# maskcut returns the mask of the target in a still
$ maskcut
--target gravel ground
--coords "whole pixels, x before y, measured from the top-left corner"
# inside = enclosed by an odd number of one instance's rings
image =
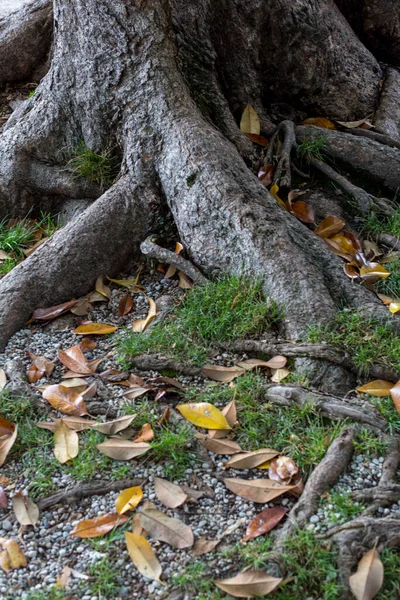
[[[26,598],[29,590],[43,590],[43,599],[66,564],[80,573],[92,576],[94,569],[106,559],[114,564],[118,589],[112,598],[133,598],[148,600],[169,596],[171,589],[162,587],[159,583],[146,581],[136,570],[129,559],[122,534],[111,541],[101,539],[83,540],[72,537],[70,533],[78,521],[114,512],[117,493],[112,492],[106,495],[87,498],[73,505],[59,505],[43,512],[35,529],[27,527],[22,535],[28,567],[6,573],[0,572],[0,597],[5,599]],[[194,469],[186,469],[185,479],[174,483],[184,483],[205,493],[196,503],[187,504],[175,510],[166,509],[157,501],[154,491],[153,476],[164,476],[164,466],[153,464],[148,460],[132,462],[129,477],[144,479],[144,499],[149,499],[160,509],[172,516],[179,518],[192,527],[196,540],[201,536],[214,540],[230,529],[217,551],[201,557],[202,561],[211,566],[214,577],[223,577],[235,572],[235,565],[218,550],[236,543],[243,537],[248,522],[259,512],[268,507],[254,504],[230,493],[221,480],[225,477],[260,478],[256,470],[246,471],[222,470],[227,458],[204,451],[201,460]],[[27,367],[30,362],[28,351],[55,360],[58,348],[66,349],[81,342],[82,338],[71,333],[76,321],[72,315],[66,315],[44,327],[32,325],[15,334],[9,343],[6,352],[0,356],[0,367],[8,358],[20,359]],[[383,457],[372,458],[359,455],[354,458],[348,471],[341,479],[310,520],[309,529],[321,533],[347,519],[330,500],[335,494],[346,496],[350,491],[377,485],[381,472]],[[127,292],[122,288],[113,290],[110,304],[99,302],[89,319],[123,326],[129,324],[134,318],[146,316],[147,304],[143,297],[135,295],[135,309],[127,317],[119,317],[117,310],[119,298]],[[194,557],[190,551],[174,549],[160,542],[151,542],[163,569],[162,579],[170,584],[173,577],[183,571],[188,563],[193,563]],[[8,495],[31,486],[35,476],[18,461],[8,460],[2,470],[1,475],[10,479],[13,489]],[[72,595],[67,597],[85,600],[99,600],[108,597],[94,592],[92,579],[73,578],[68,590]],[[167,280],[155,281],[155,274],[145,282],[146,294],[156,299],[165,294],[179,296],[183,293],[174,281]],[[19,526],[11,511],[0,510],[0,537],[18,539]],[[115,385],[105,385],[98,391],[101,401],[116,408],[120,406],[122,389]],[[87,357],[94,358],[113,352],[115,343],[113,336],[97,336],[98,347]],[[56,490],[76,484],[70,474],[62,472],[52,479]],[[281,504],[290,508],[294,501],[291,497],[283,497],[268,506]],[[59,383],[62,369],[58,365],[50,381]],[[381,515],[400,511],[399,505],[383,510]],[[115,366],[111,355],[103,365],[103,369]],[[220,356],[218,360],[230,360],[230,356]],[[188,383],[189,379],[182,376],[181,381]],[[44,379],[35,385],[49,382]],[[194,384],[202,383],[199,378]],[[96,477],[103,478],[99,472]]]

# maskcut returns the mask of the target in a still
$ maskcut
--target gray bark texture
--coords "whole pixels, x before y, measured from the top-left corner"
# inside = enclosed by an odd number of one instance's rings
[[[372,293],[344,277],[342,263],[309,228],[281,208],[248,167],[258,165],[255,148],[237,126],[246,103],[250,102],[260,115],[263,134],[271,135],[283,113],[292,107],[294,114],[316,113],[343,120],[363,117],[377,108],[382,72],[376,59],[359,40],[332,0],[215,0],[142,0],[138,2],[95,0],[54,0],[54,35],[52,64],[33,97],[25,102],[17,117],[9,121],[0,140],[0,216],[23,216],[30,209],[68,212],[68,205],[88,207],[0,282],[0,348],[28,318],[34,309],[61,302],[89,290],[98,275],[120,271],[150,233],[158,209],[168,206],[190,260],[209,279],[224,273],[242,272],[262,279],[265,293],[285,310],[284,333],[287,340],[303,336],[310,322],[326,322],[335,312],[339,302],[385,316],[386,310]],[[73,176],[68,167],[68,155],[80,139],[96,152],[114,146],[123,158],[117,182],[104,194],[94,185]],[[391,190],[398,184],[399,149],[385,146],[384,170],[375,169],[379,143],[338,132],[328,132],[332,153],[348,151],[356,171],[358,167],[354,149],[367,154],[373,177]],[[24,23],[42,10],[41,28],[45,27],[52,4],[39,0],[28,10]]]

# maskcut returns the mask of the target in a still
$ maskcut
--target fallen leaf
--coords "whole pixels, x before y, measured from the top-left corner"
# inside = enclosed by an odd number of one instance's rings
[[[258,503],[265,503],[273,500],[283,494],[295,488],[295,485],[290,485],[286,486],[269,479],[257,479],[253,480],[235,479],[232,478],[223,480],[228,489],[237,495],[251,501]]]
[[[11,258],[10,254],[6,253],[4,250],[0,250],[0,261],[3,261]]]
[[[62,588],[68,587],[70,585],[72,578],[72,570],[69,566],[65,566],[57,577],[57,581],[56,582],[55,587]]]
[[[221,411],[231,428],[233,428],[237,422],[237,411],[235,401],[234,399],[226,405]],[[228,430],[223,430],[210,429],[208,432],[208,438],[213,439],[218,439],[225,438],[228,434]]]
[[[249,104],[247,104],[242,114],[240,125],[241,132],[245,133],[260,135],[260,121],[258,116],[254,108]]]
[[[353,263],[345,263],[343,266],[344,271],[346,275],[350,278],[354,280],[359,279],[360,275],[359,270],[357,264],[352,262]]]
[[[35,383],[41,379],[44,375],[44,371],[39,370],[33,363],[32,365],[30,365],[27,371],[27,376],[29,383]]]
[[[95,285],[95,289],[97,293],[106,298],[111,301],[111,291],[109,287],[104,284],[102,276],[99,276],[96,281]]]
[[[264,367],[274,369],[279,369],[285,367],[287,362],[287,358],[283,356],[278,355],[266,361],[258,359],[249,359],[245,361],[239,362],[237,364],[241,369],[250,370],[256,368]]]
[[[255,468],[264,463],[271,460],[275,457],[280,453],[274,450],[266,448],[251,452],[245,452],[234,456],[225,464],[225,468],[242,469],[246,469]]]
[[[37,505],[31,500],[29,498],[26,493],[21,492],[17,492],[12,499],[12,504],[15,516],[20,524],[25,526],[29,525],[34,526],[38,522],[39,518],[39,509]]]
[[[378,593],[382,587],[384,576],[384,569],[378,553],[374,547],[366,553],[361,559],[356,572],[350,576],[349,581],[350,588],[357,600],[372,600]]]
[[[0,390],[4,389],[4,388],[7,383],[7,377],[5,371],[2,369],[0,369]]]
[[[270,189],[269,191],[270,193],[279,204],[286,210],[288,210],[288,208],[285,202],[280,198],[278,194],[279,190],[279,186],[276,184],[274,184]]]
[[[389,307],[389,311],[393,314],[395,314],[400,311],[400,302],[390,302]]]
[[[179,283],[179,287],[182,289],[192,289],[193,287],[193,282],[186,274],[181,271],[178,271]]]
[[[350,129],[357,128],[364,124],[368,119],[370,117],[366,117],[366,118],[359,120],[346,122],[340,121],[336,121],[338,124],[346,128]]]
[[[263,597],[275,590],[282,581],[282,578],[275,578],[261,571],[253,571],[249,570],[238,574],[234,577],[222,580],[215,580],[214,582],[217,587],[227,593],[236,598],[258,598]]]
[[[140,522],[142,526],[150,535],[154,539],[162,541],[174,547],[179,549],[191,547],[194,542],[194,537],[191,528],[178,519],[172,518],[165,514],[155,508],[149,508],[140,510]]]
[[[26,558],[19,545],[16,540],[10,539],[8,540],[0,537],[0,544],[3,550],[0,554],[0,567],[7,573],[12,570],[28,566],[27,565]]]
[[[0,486],[0,509],[7,509],[8,505],[8,501],[7,496],[2,486]]]
[[[169,422],[170,420],[171,415],[171,411],[170,407],[167,407],[163,412],[163,413],[161,417],[157,422],[157,425],[160,427]]]
[[[320,223],[314,231],[315,234],[321,237],[328,238],[341,232],[346,223],[345,220],[335,216],[328,216]]]
[[[130,460],[133,458],[138,457],[146,453],[151,448],[150,444],[142,442],[136,443],[132,441],[115,438],[111,438],[96,446],[98,450],[99,450],[106,455],[115,460]]]
[[[55,447],[54,448],[54,454],[56,459],[62,464],[63,464],[76,457],[79,451],[79,438],[77,432],[69,427],[65,421],[62,418],[55,431],[54,438]]]
[[[163,585],[165,585],[160,579],[162,568],[153,551],[148,541],[142,536],[129,532],[125,532],[125,539],[129,555],[133,563],[140,573],[145,577],[156,581]]]
[[[138,285],[138,280],[137,278],[133,279],[125,279],[121,280],[113,279],[107,276],[107,279],[112,282],[115,283],[120,286],[128,288],[131,293],[143,293],[146,289],[142,286]]]
[[[160,376],[161,377],[156,377],[151,379],[151,381],[153,381],[156,383],[165,383],[177,388],[183,391],[187,390],[186,389],[185,385],[184,385],[177,380],[173,378]]]
[[[155,493],[159,501],[165,506],[172,509],[182,505],[187,499],[187,494],[183,491],[181,487],[161,478],[155,476],[154,481],[154,485]]]
[[[70,309],[71,313],[77,316],[85,316],[89,314],[89,313],[92,309],[92,305],[86,297],[78,299],[77,303]],[[100,298],[103,302],[106,299],[103,297]]]
[[[253,142],[264,147],[268,147],[269,143],[268,139],[263,136],[255,134],[256,133],[249,133],[245,132],[245,135]]]
[[[187,404],[183,404],[176,407],[182,415],[185,418],[196,426],[207,429],[213,429],[230,430],[231,428],[223,414],[213,405],[209,403],[189,403]]]
[[[96,423],[95,421],[73,416],[66,416],[61,420],[71,429],[78,432],[92,428]],[[61,419],[56,419],[50,422],[37,422],[36,425],[41,428],[46,429],[54,433]]]
[[[206,436],[202,434],[196,434],[196,438],[198,438],[201,445],[210,451],[216,454],[226,455],[230,455],[239,453],[244,451],[240,447],[235,441],[227,439],[213,439]]]
[[[202,535],[194,544],[192,553],[196,556],[201,556],[206,554],[214,550],[222,540],[221,539],[215,540],[208,540]]]
[[[137,507],[141,501],[143,497],[143,492],[141,486],[133,486],[135,487],[128,488],[122,491],[119,495],[116,500],[116,510],[118,514],[122,514],[133,509]]]
[[[77,302],[75,299],[68,302],[58,305],[47,308],[40,308],[35,310],[32,315],[28,323],[38,320],[43,321],[51,320],[69,311]]]
[[[400,414],[400,381],[398,381],[390,390],[390,395],[392,399],[396,409],[399,414]]]
[[[244,541],[247,541],[269,532],[276,527],[276,526],[283,518],[289,509],[279,506],[274,507],[265,509],[254,518],[248,524]]]
[[[360,275],[361,279],[371,284],[375,283],[382,280],[386,279],[390,276],[390,272],[384,267],[378,263],[371,262],[369,267],[362,266],[360,269]]]
[[[125,523],[130,518],[124,515],[113,514],[109,513],[95,518],[80,521],[75,527],[71,533],[71,535],[79,538],[90,538],[102,536],[116,527]]]
[[[112,421],[107,422],[103,423],[95,423],[93,426],[94,429],[106,435],[114,435],[127,428],[128,428],[136,416],[135,414],[133,415],[126,415],[118,418]]]
[[[35,365],[37,369],[45,373],[47,377],[51,376],[54,370],[56,365],[51,361],[42,356],[35,355],[34,353],[28,351],[28,354],[32,361],[33,365]]]
[[[149,310],[146,318],[144,319],[137,320],[132,323],[132,330],[139,333],[143,332],[155,317],[157,312],[156,304],[152,298],[145,296],[149,304]]]
[[[336,128],[335,124],[331,121],[323,117],[316,117],[312,118],[308,118],[304,120],[302,124],[305,125],[312,125],[321,128],[335,130]]]
[[[12,447],[17,437],[17,425],[12,425],[12,429],[5,434],[1,433],[0,444],[0,467],[4,464],[8,454]],[[2,431],[4,426],[4,422],[9,423],[0,417],[0,432]]]
[[[22,247],[22,251],[25,257],[28,257],[48,239],[49,238],[46,238],[39,240],[31,246],[30,247],[25,249],[23,248]]]
[[[292,204],[290,209],[290,213],[300,220],[305,223],[313,223],[315,220],[315,214],[314,210],[312,206],[302,201],[297,201]]]
[[[154,438],[154,432],[151,426],[151,424],[147,423],[145,423],[141,428],[137,435],[133,438],[134,443],[135,442],[149,442],[153,440]]]
[[[285,368],[281,368],[275,370],[271,378],[271,381],[275,383],[279,383],[289,376],[291,372],[287,369]]]
[[[83,374],[93,374],[93,372],[88,363],[88,362],[81,349],[78,345],[77,345],[65,350],[58,350],[57,354],[60,361],[66,368],[76,373]]]
[[[91,323],[83,325],[76,328],[72,333],[79,335],[105,335],[110,334],[117,330],[119,327],[101,323]]]
[[[62,385],[57,384],[46,387],[42,395],[55,409],[64,414],[74,416],[82,416],[88,414],[87,407],[81,394],[77,393],[74,388],[70,388]]]
[[[278,481],[282,483],[287,484],[293,483],[293,479],[298,475],[299,470],[292,458],[285,456],[280,456],[272,460],[270,465],[268,474],[271,479]]]
[[[122,394],[122,396],[128,399],[132,400],[145,394],[154,389],[155,389],[154,386],[141,386],[137,385],[135,386],[131,386],[127,391]]]
[[[90,351],[96,348],[97,346],[97,342],[94,341],[89,338],[83,338],[81,343],[80,344],[80,348],[83,352],[88,351]]]
[[[357,388],[357,392],[365,393],[375,397],[384,397],[389,395],[390,391],[394,386],[394,383],[384,380],[374,380],[362,386]]]
[[[202,369],[203,374],[210,379],[221,382],[226,383],[231,381],[237,377],[245,372],[245,370],[239,367],[227,367],[215,365],[205,365]]]
[[[130,313],[134,305],[133,299],[132,298],[130,294],[128,294],[124,296],[119,300],[118,311],[120,316],[125,316]]]
[[[267,164],[260,169],[257,176],[260,181],[265,187],[269,187],[271,184],[273,180],[274,172],[274,165],[272,164]]]

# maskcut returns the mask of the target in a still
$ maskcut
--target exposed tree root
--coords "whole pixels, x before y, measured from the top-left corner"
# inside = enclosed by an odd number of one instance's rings
[[[37,502],[39,510],[43,511],[57,504],[66,504],[71,505],[78,502],[84,498],[96,495],[104,495],[114,491],[119,491],[127,488],[141,485],[144,480],[134,479],[124,479],[111,482],[104,480],[97,480],[87,483],[82,483],[70,488],[64,489],[42,499]]]
[[[381,94],[378,108],[376,112],[374,121],[376,130],[400,142],[400,109],[399,105],[400,95],[400,74],[398,70],[393,68],[388,67],[386,71],[385,78]]]
[[[357,370],[349,354],[327,344],[297,343],[267,341],[261,340],[240,340],[230,345],[220,345],[224,348],[235,352],[254,353],[262,353],[269,356],[282,355],[288,358],[309,358],[323,360],[356,372]],[[368,367],[367,374],[370,378],[383,379],[395,382],[399,379],[400,374],[395,371],[380,364],[374,363]]]
[[[160,372],[164,370],[171,370],[181,374],[195,377],[196,376],[202,376],[202,368],[196,367],[171,359],[165,358],[161,356],[153,354],[144,354],[133,358],[130,362],[131,365],[139,370],[148,371],[152,370]]]
[[[292,121],[286,120],[281,122],[277,130],[271,139],[267,152],[265,162],[267,164],[276,163],[276,167],[274,177],[274,182],[280,187],[291,189],[291,153],[296,143],[294,125]],[[283,142],[280,141],[279,136],[281,132],[283,135]]]
[[[189,261],[169,250],[161,247],[152,241],[152,236],[149,236],[140,246],[142,253],[151,258],[155,258],[161,263],[172,265],[184,273],[196,283],[203,284],[207,283],[208,279]]]
[[[289,408],[294,404],[298,406],[311,405],[317,410],[329,417],[335,419],[348,419],[373,428],[379,431],[383,431],[387,428],[387,423],[378,410],[368,403],[362,402],[356,399],[343,399],[316,392],[294,385],[283,385],[269,384],[265,386],[265,398],[268,402]]]
[[[278,575],[284,573],[284,564],[283,557],[285,550],[285,544],[295,530],[304,526],[308,521],[312,514],[316,511],[321,495],[335,485],[339,478],[345,471],[351,460],[353,453],[353,441],[355,434],[355,430],[351,428],[342,431],[340,435],[335,439],[329,447],[323,459],[315,468],[305,485],[305,487],[298,501],[291,511],[287,520],[276,536],[274,547],[274,553],[270,560],[273,564],[269,570],[274,574]]]
[[[400,251],[400,239],[397,237],[393,235],[389,234],[379,234],[375,238],[378,244],[380,244],[392,249],[399,251]]]
[[[51,406],[32,391],[32,388],[28,381],[25,367],[20,360],[13,359],[6,362],[4,368],[8,378],[8,382],[5,389],[15,398],[27,398],[39,413],[47,417],[52,411]]]

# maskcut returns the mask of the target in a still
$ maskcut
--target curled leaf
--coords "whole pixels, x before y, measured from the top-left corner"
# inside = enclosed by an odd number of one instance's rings
[[[75,416],[82,416],[88,414],[87,407],[81,394],[77,393],[74,388],[66,387],[62,385],[51,385],[45,389],[42,395],[55,409],[64,414]]]
[[[157,313],[156,305],[153,299],[149,297],[146,297],[148,301],[149,305],[149,310],[146,318],[137,320],[138,321],[133,322],[132,327],[133,331],[139,333],[144,331],[150,323],[155,317]]]
[[[116,500],[116,510],[118,514],[122,514],[133,509],[137,507],[141,501],[143,497],[143,492],[141,486],[133,486],[135,487],[128,488],[122,491],[119,495]]]
[[[253,571],[249,570],[238,574],[234,577],[222,580],[217,580],[214,582],[217,587],[235,598],[260,598],[266,596],[276,589],[278,585],[282,582],[282,578],[275,578],[261,571]]]

